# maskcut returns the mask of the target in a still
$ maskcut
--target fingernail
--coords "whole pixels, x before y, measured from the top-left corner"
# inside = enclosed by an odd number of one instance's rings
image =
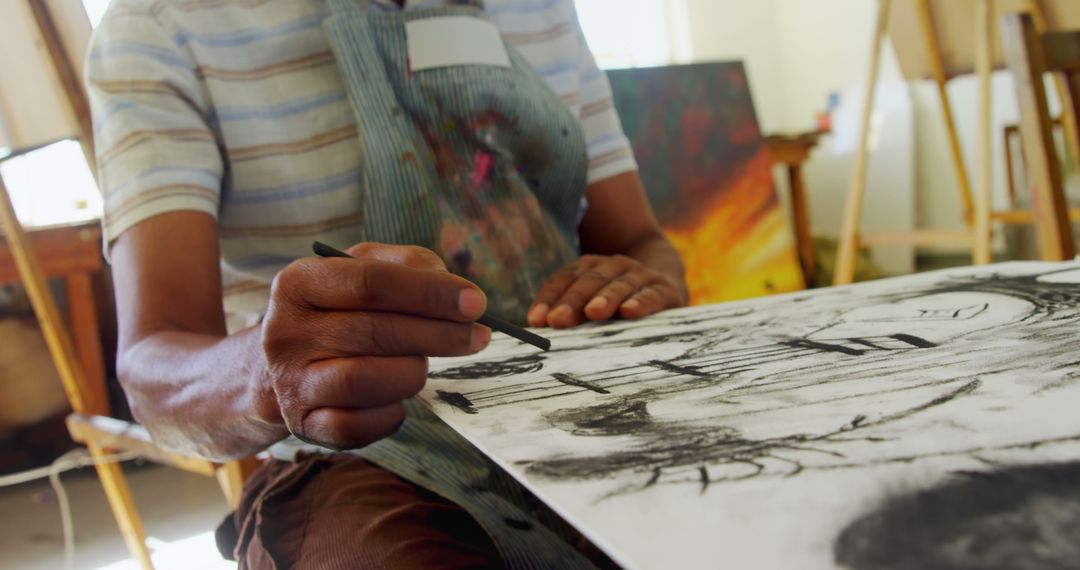
[[[550,312],[549,318],[553,318],[557,319],[564,318],[570,318],[573,313],[573,309],[568,305],[560,305]]]
[[[586,306],[586,310],[596,311],[599,310],[603,310],[608,304],[608,298],[601,296],[597,296],[592,299]]]
[[[630,299],[623,303],[622,306],[623,309],[632,310],[630,311],[636,310],[640,308],[640,302],[636,299]]]
[[[478,318],[483,314],[486,307],[486,301],[483,295],[479,292],[473,289],[463,289],[459,294],[458,304],[460,313],[467,319],[474,319]]]
[[[549,306],[545,303],[541,303],[532,308],[529,312],[527,316],[528,321],[532,324],[536,324],[542,322],[545,318],[549,310]]]
[[[491,330],[485,326],[473,324],[471,329],[470,352],[478,352],[483,349],[489,344],[491,337]]]

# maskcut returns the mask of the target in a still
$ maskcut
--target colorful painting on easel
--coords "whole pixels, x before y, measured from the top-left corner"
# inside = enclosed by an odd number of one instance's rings
[[[664,230],[685,260],[692,304],[711,303],[797,290],[804,286],[789,220],[773,184],[771,160],[759,129],[745,72],[740,62],[731,62],[608,71],[616,107],[632,144],[646,190]]]

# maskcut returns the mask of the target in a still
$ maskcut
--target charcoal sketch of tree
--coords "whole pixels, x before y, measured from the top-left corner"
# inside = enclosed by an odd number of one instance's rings
[[[813,472],[815,481],[841,473],[968,461],[1080,443],[1080,423],[993,431],[996,424],[1039,415],[1035,409],[1054,398],[1069,398],[1080,407],[1080,269],[1075,265],[1014,264],[989,270],[972,269],[917,276],[894,281],[669,312],[641,322],[620,322],[554,333],[552,353],[540,353],[503,342],[494,354],[436,363],[423,397],[442,418],[512,469],[542,494],[546,485],[569,494],[588,488],[583,504],[604,512],[661,488],[690,490],[699,502],[738,483],[793,486]]]

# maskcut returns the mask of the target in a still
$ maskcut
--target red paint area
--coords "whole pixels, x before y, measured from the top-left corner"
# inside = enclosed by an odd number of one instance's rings
[[[479,150],[474,156],[474,169],[472,173],[471,180],[474,187],[488,180],[491,169],[494,164],[494,159],[493,155]]]

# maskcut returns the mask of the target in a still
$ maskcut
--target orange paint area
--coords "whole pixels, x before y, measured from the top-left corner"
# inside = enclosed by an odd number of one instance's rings
[[[665,232],[683,258],[691,304],[705,304],[800,290],[805,288],[786,212],[776,196],[771,177],[771,158],[763,148],[746,166],[745,172],[726,181],[726,187],[718,188],[692,223],[684,226],[664,226]]]

